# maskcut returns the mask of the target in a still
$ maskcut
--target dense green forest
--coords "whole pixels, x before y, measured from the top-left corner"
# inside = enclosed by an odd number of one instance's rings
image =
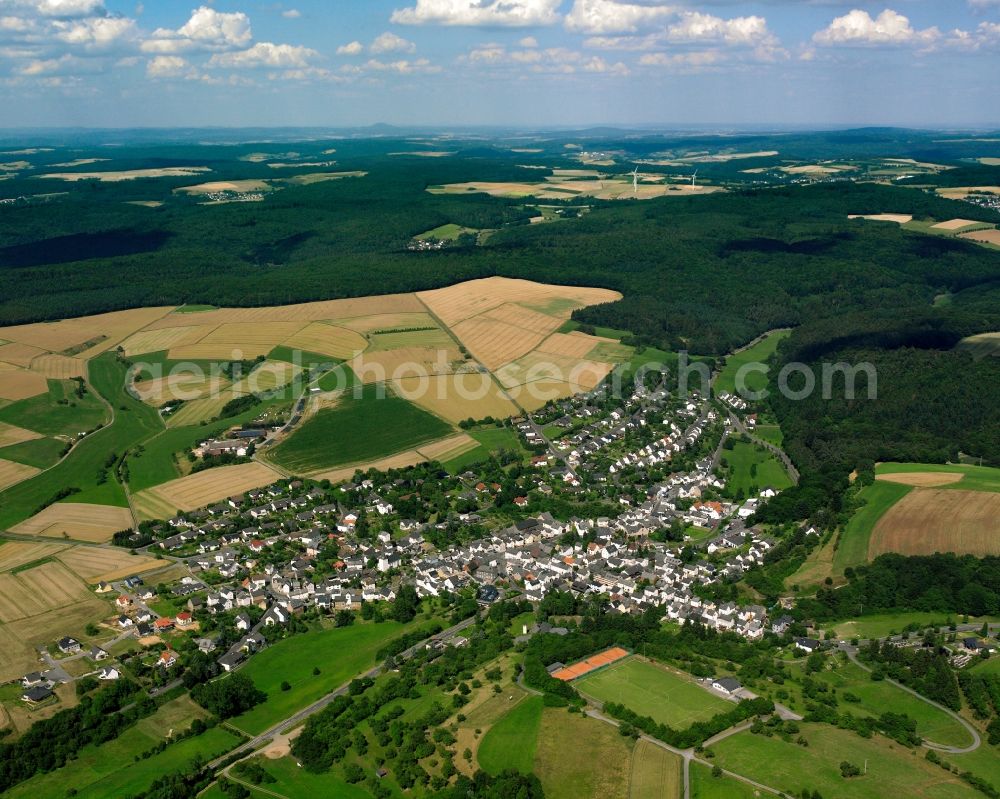
[[[949,554],[907,557],[895,554],[884,554],[870,564],[851,571],[848,584],[837,589],[822,588],[813,599],[800,599],[799,609],[811,618],[822,620],[854,617],[862,612],[871,613],[905,610],[926,611],[982,616],[1000,613],[1000,557],[979,558]]]
[[[701,166],[706,179],[727,182],[728,193],[634,202],[586,200],[590,213],[553,224],[531,225],[532,200],[431,194],[427,187],[466,181],[539,181],[557,167],[580,167],[562,138],[540,141],[536,152],[514,152],[504,139],[448,140],[454,156],[430,159],[401,155],[418,147],[411,138],[372,138],[233,144],[135,142],[117,149],[100,170],[180,166],[207,168],[203,175],[103,183],[92,180],[71,183],[35,177],[71,155],[64,147],[30,157],[34,168],[0,184],[0,198],[21,198],[0,212],[0,325],[140,306],[189,302],[247,306],[426,289],[480,276],[498,275],[617,289],[624,299],[575,312],[576,321],[630,331],[636,344],[719,356],[776,327],[795,328],[779,349],[777,363],[869,362],[878,370],[877,401],[815,394],[797,402],[776,394],[768,402],[783,427],[785,446],[803,474],[800,483],[768,505],[759,518],[775,521],[840,514],[849,471],[879,459],[938,461],[956,458],[959,452],[997,462],[1000,452],[1000,358],[976,360],[952,348],[964,335],[1000,329],[1000,258],[997,251],[952,237],[932,236],[888,224],[846,219],[849,214],[896,212],[939,221],[956,217],[998,223],[999,213],[910,186],[1000,185],[1000,168],[974,163],[994,145],[942,139],[926,132],[870,130],[782,136],[744,135],[725,141],[729,150],[780,151],[777,155]],[[779,174],[765,186],[741,171],[758,165],[771,169],[786,159],[861,158],[906,157],[952,166],[887,185],[839,180],[798,186]],[[609,130],[579,132],[591,150],[627,154],[607,172],[625,171],[632,160],[662,158],[720,146],[713,137],[630,136]],[[268,179],[273,187],[263,201],[202,205],[174,188],[221,179]],[[447,223],[496,231],[485,243],[424,252],[406,249],[413,236]],[[276,170],[253,157],[260,150],[301,160],[336,159],[328,170],[365,172],[364,176],[299,185],[286,179],[318,171],[316,166]],[[649,173],[686,174],[690,166],[642,166]],[[163,200],[156,209],[130,203]]]

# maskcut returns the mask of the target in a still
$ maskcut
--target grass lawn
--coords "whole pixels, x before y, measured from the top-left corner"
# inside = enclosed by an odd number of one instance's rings
[[[813,549],[799,568],[785,579],[784,584],[787,589],[811,592],[832,575],[836,538],[832,535],[826,542],[819,547]],[[798,590],[792,587],[798,585]]]
[[[40,438],[14,444],[0,449],[0,459],[8,460],[42,469],[49,468],[58,462],[67,443],[53,438]]]
[[[761,446],[735,441],[733,450],[723,449],[722,462],[728,465],[731,471],[726,488],[731,495],[754,496],[762,489],[769,487],[779,491],[790,486],[791,481],[783,465],[772,453]]]
[[[845,703],[842,709],[852,713],[862,713],[877,716],[889,708],[898,713],[904,713],[916,721],[918,734],[925,739],[942,745],[961,747],[971,744],[971,739],[967,731],[957,722],[945,713],[885,681],[871,681],[870,674],[851,662],[839,663],[835,670],[822,672],[822,678],[835,687],[840,695],[847,691],[861,698],[861,703]]]
[[[779,425],[775,424],[762,424],[757,426],[753,432],[760,438],[776,446],[781,447],[783,440],[783,434]]]
[[[690,767],[691,799],[753,799],[758,796],[756,789],[736,779],[723,775],[717,778],[712,776],[710,768],[693,762]]]
[[[957,464],[943,464],[897,463],[887,462],[879,464],[876,468],[876,474],[934,472],[959,473],[964,475],[960,481],[935,487],[946,490],[981,491],[1000,492],[1000,468],[973,465]]]
[[[910,625],[917,625],[921,631],[929,627],[942,627],[953,623],[963,623],[965,616],[936,612],[901,612],[899,613],[877,614],[837,623],[832,627],[838,638],[845,639],[856,637],[863,639],[884,637],[901,633]],[[969,623],[978,624],[984,621],[996,621],[997,617],[969,617]]]
[[[475,235],[479,232],[477,229],[465,227],[455,224],[449,223],[417,235],[414,238],[418,240],[431,240],[456,241],[461,235],[466,234]]]
[[[324,373],[315,384],[324,392],[343,390],[350,388],[357,384],[358,380],[352,369],[346,364],[338,364],[330,370]]]
[[[77,385],[76,381],[48,379],[48,393],[17,401],[0,408],[0,421],[28,429],[49,436],[65,435],[70,436],[86,431],[107,420],[107,410],[90,388],[82,399],[74,395]]]
[[[39,797],[63,797],[68,786],[76,788],[81,799],[118,799],[146,790],[153,780],[165,774],[185,768],[196,754],[207,760],[240,744],[238,737],[221,727],[215,727],[196,737],[182,740],[150,758],[134,762],[134,756],[151,748],[164,738],[170,729],[180,731],[187,728],[196,716],[203,718],[208,715],[185,696],[165,704],[153,715],[140,721],[121,736],[100,746],[84,746],[77,758],[58,770],[37,776],[7,791],[4,796],[13,799],[35,799]]]
[[[533,766],[543,708],[543,697],[531,695],[521,701],[486,732],[478,749],[478,760],[482,770],[495,775],[504,769],[511,768],[524,773],[531,773]]]
[[[817,790],[825,797],[849,799],[883,799],[887,796],[933,799],[970,798],[978,795],[955,776],[924,760],[923,750],[911,750],[880,736],[865,740],[854,733],[825,725],[800,723],[802,737],[809,743],[807,747],[745,732],[727,738],[715,745],[716,762],[724,768],[790,794],[799,795],[804,789]],[[868,773],[848,779],[841,777],[839,764],[845,760],[863,769],[867,762]]]
[[[579,714],[571,714],[560,708],[547,708],[543,711],[533,769],[542,783],[546,799],[627,799],[629,792],[629,779],[632,772],[632,742],[622,737],[614,726]]]
[[[872,485],[866,486],[860,492],[859,499],[864,503],[853,515],[841,532],[839,538],[833,564],[835,574],[842,575],[847,567],[867,563],[869,541],[872,531],[880,518],[897,502],[913,489],[908,486],[876,480]]]
[[[649,741],[639,740],[635,744],[632,754],[632,769],[629,786],[629,799],[680,799],[682,787],[682,758]]]
[[[280,344],[268,353],[267,359],[271,361],[279,361],[291,363],[304,369],[313,369],[319,367],[329,367],[340,364],[340,360],[330,356],[290,347]]]
[[[989,674],[1000,675],[1000,657],[993,655],[987,660],[975,664],[972,668],[976,673],[983,674]]]
[[[573,684],[578,690],[600,701],[620,703],[643,715],[649,715],[657,721],[679,729],[685,728],[695,721],[706,720],[721,712],[727,712],[733,708],[733,704],[704,689],[693,681],[658,665],[635,658],[631,658],[579,679]]]
[[[441,438],[452,432],[452,427],[442,420],[404,399],[388,393],[381,399],[377,398],[375,385],[364,386],[360,397],[345,394],[336,406],[320,410],[286,440],[271,451],[270,456],[275,462],[293,472],[308,472],[353,463],[363,463],[416,447],[420,444]]]
[[[371,795],[360,786],[351,785],[342,780],[335,772],[316,774],[299,767],[296,760],[290,755],[276,759],[256,758],[251,761],[258,764],[274,778],[275,782],[262,785],[263,790],[257,790],[251,785],[248,789],[253,797],[272,797],[276,794],[292,799],[317,799],[321,797],[335,797],[339,799],[371,799]],[[200,795],[200,799],[227,799],[226,795],[215,784],[211,789]]]
[[[604,327],[594,326],[595,336],[619,340],[626,336],[631,336],[632,332],[622,329],[616,329],[608,327]],[[578,330],[582,324],[573,320],[568,320],[559,327],[557,332],[568,333]]]
[[[961,770],[968,770],[991,783],[995,787],[1000,786],[1000,757],[997,757],[997,748],[984,743],[980,748],[970,753],[959,755],[943,755],[943,759],[958,766]]]
[[[484,461],[493,453],[503,450],[513,451],[523,456],[526,452],[522,446],[518,434],[512,429],[505,427],[487,427],[482,429],[466,431],[472,438],[479,442],[479,446],[443,463],[444,468],[452,474],[456,474],[466,469],[471,464]]]
[[[59,490],[70,487],[79,488],[67,501],[119,506],[126,506],[124,490],[111,473],[102,484],[97,481],[104,468],[104,464],[112,454],[119,455],[163,429],[163,424],[156,410],[133,398],[124,390],[125,368],[110,352],[89,361],[91,386],[115,408],[115,420],[79,442],[65,459],[51,469],[12,487],[0,495],[0,528],[6,528],[33,515],[41,505],[51,501]]]
[[[736,379],[739,369],[748,364],[765,363],[775,352],[779,343],[790,335],[790,331],[782,330],[769,333],[754,345],[729,356],[714,382],[713,387],[715,395],[736,392]],[[756,392],[768,387],[770,374],[756,369],[744,374],[743,385],[747,390]]]
[[[252,678],[256,686],[268,694],[268,699],[250,711],[231,720],[232,725],[246,732],[256,734],[330,692],[376,664],[375,653],[385,644],[408,628],[396,622],[385,622],[378,624],[357,624],[347,627],[313,631],[283,640],[255,655],[240,672]],[[279,687],[284,680],[291,684],[291,691],[282,691]],[[322,670],[318,676],[313,674],[314,666]]]
[[[498,451],[502,449],[512,450],[518,452],[523,452],[519,436],[516,431],[507,427],[490,427],[477,430],[470,430],[469,435],[490,451]]]
[[[522,629],[525,624],[530,629],[535,622],[535,615],[532,611],[518,615],[511,620],[510,629],[511,635],[515,637],[522,635]]]

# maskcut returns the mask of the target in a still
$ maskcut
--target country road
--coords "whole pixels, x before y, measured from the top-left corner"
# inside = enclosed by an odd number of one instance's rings
[[[287,727],[296,725],[327,706],[337,698],[347,693],[351,683],[356,679],[375,678],[383,672],[383,665],[378,665],[364,673],[359,674],[330,693],[299,711],[275,724],[263,732],[253,737],[234,749],[210,762],[209,767],[216,768],[223,762],[231,759],[236,755],[249,755],[262,744],[272,739]],[[478,618],[477,614],[443,631],[420,642],[401,653],[399,657],[406,659],[411,657],[432,640],[447,641],[474,624]]]
[[[974,751],[981,746],[981,736],[974,726],[954,711],[922,695],[910,688],[887,677],[885,681],[899,688],[905,692],[947,714],[965,728],[972,738],[972,742],[969,746],[963,747],[948,746],[925,740],[924,745],[932,749],[952,754],[964,754]],[[865,671],[870,673],[872,669],[860,661],[857,657],[857,648],[843,642],[838,648],[847,655],[850,661]]]

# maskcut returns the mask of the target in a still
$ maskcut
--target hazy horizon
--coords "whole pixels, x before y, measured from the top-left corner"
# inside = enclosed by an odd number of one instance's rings
[[[886,126],[934,129],[980,129],[1000,126],[1000,0],[967,0],[946,4],[926,0],[797,2],[790,0],[668,2],[664,0],[370,0],[330,4],[309,0],[264,4],[227,0],[210,3],[139,3],[122,0],[0,0],[0,98],[5,104],[3,125],[16,128],[364,127],[379,123],[416,127],[582,128],[600,126],[737,128],[759,124],[813,128]]]

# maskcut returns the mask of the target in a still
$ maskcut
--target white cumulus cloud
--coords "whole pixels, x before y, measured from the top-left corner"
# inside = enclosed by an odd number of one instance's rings
[[[129,18],[108,16],[68,20],[61,19],[53,21],[53,34],[55,39],[70,45],[98,48],[110,46],[122,40],[132,38],[137,32],[135,21]]]
[[[617,0],[575,0],[572,8],[565,18],[565,26],[570,31],[595,35],[602,35],[618,33],[634,33],[659,21],[677,14],[678,9],[674,6],[659,4],[655,5],[624,2]]]
[[[28,10],[46,17],[71,18],[106,14],[103,0],[6,0],[0,3],[0,7],[7,6]]]
[[[352,42],[339,46],[335,52],[339,55],[360,55],[364,50],[364,45],[358,41],[352,41]]]
[[[146,65],[146,73],[149,78],[174,78],[183,76],[190,71],[190,64],[183,58],[178,56],[164,55],[158,55],[148,61]]]
[[[142,45],[143,51],[155,53],[173,53],[195,49],[217,50],[244,47],[251,41],[252,33],[249,18],[242,12],[219,12],[206,6],[201,6],[193,12],[188,21],[177,30],[162,28],[156,30]]]
[[[874,18],[865,10],[855,9],[842,16],[835,18],[828,27],[814,34],[813,39],[817,44],[830,46],[843,45],[888,45],[931,44],[941,36],[940,31],[935,27],[919,30],[913,28],[908,18],[891,9],[886,9]]]
[[[308,66],[311,60],[320,57],[316,51],[308,47],[285,44],[276,44],[268,42],[259,42],[246,50],[214,54],[208,62],[209,67],[246,68],[268,67],[273,68],[303,68]]]
[[[726,19],[698,12],[690,12],[684,14],[680,20],[667,28],[667,37],[670,41],[679,42],[721,41],[730,44],[754,44],[773,38],[769,30],[765,19],[758,16],[741,17]]]
[[[559,8],[563,0],[417,0],[414,6],[395,10],[390,17],[392,23],[408,25],[490,26],[523,27],[553,24],[559,20]]]
[[[372,53],[379,54],[391,52],[413,53],[416,49],[415,44],[391,32],[385,32],[377,37],[372,43],[369,48]]]

